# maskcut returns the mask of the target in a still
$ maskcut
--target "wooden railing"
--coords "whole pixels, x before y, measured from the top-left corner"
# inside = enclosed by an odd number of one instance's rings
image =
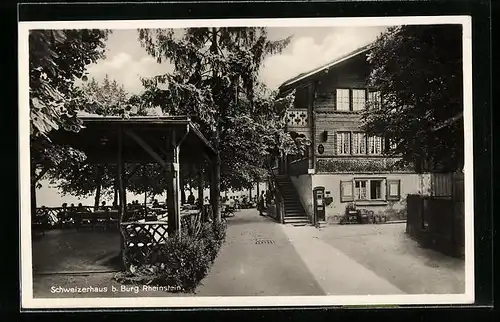
[[[155,246],[166,243],[169,237],[167,221],[130,221],[121,223],[121,232],[123,236],[123,240],[127,263],[132,264],[144,263],[151,254]],[[191,210],[181,213],[180,223],[181,225],[181,231],[193,237],[202,231],[203,223],[211,216],[207,213],[212,206],[205,207],[201,210]]]

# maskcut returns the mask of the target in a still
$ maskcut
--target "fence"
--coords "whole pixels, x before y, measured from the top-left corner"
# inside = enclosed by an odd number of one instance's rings
[[[464,187],[463,174],[446,174],[433,176],[432,191],[431,196],[413,195],[408,195],[407,200],[407,233],[412,237],[416,239],[426,247],[429,247],[449,255],[460,257],[464,255],[465,234],[464,219]]]

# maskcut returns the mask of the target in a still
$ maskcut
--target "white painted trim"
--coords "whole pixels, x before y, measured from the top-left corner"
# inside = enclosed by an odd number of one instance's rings
[[[361,54],[366,52],[370,50],[371,46],[365,46],[365,48],[362,47],[357,49],[356,51],[349,54],[348,55],[337,60],[335,60],[326,65],[322,66],[304,74],[296,79],[287,81],[284,83],[279,87],[280,89],[286,86],[288,86],[298,82],[304,79],[322,71],[326,69],[328,69],[334,66]]]

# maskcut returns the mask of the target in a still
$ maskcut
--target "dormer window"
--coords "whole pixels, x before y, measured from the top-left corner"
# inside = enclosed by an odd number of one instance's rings
[[[350,109],[350,96],[349,89],[337,89],[336,92],[336,110],[343,111],[349,111]]]
[[[352,91],[352,103],[353,111],[359,111],[364,109],[365,108],[366,94],[366,90],[355,89],[353,90]]]
[[[363,110],[365,108],[366,100],[366,96],[367,92],[366,89],[336,89],[336,111],[353,111],[355,112]]]

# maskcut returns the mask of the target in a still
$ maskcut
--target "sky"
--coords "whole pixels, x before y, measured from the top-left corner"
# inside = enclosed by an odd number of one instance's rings
[[[301,73],[314,69],[356,49],[372,42],[388,27],[302,27],[298,28],[286,27],[276,27],[268,28],[268,36],[270,40],[277,40],[291,36],[291,42],[282,53],[268,57],[264,60],[259,75],[260,80],[271,89],[276,89],[287,80]],[[159,64],[141,47],[136,30],[113,30],[109,36],[106,45],[106,58],[87,67],[89,77],[101,81],[106,75],[123,85],[126,90],[132,94],[139,94],[142,90],[141,77],[148,77],[173,72],[173,66],[167,62]],[[37,191],[37,205],[60,206],[62,202],[73,203],[81,202],[85,205],[93,205],[93,197],[79,199],[72,196],[61,196],[57,189],[42,179],[42,188]],[[132,194],[127,199],[137,199]]]

